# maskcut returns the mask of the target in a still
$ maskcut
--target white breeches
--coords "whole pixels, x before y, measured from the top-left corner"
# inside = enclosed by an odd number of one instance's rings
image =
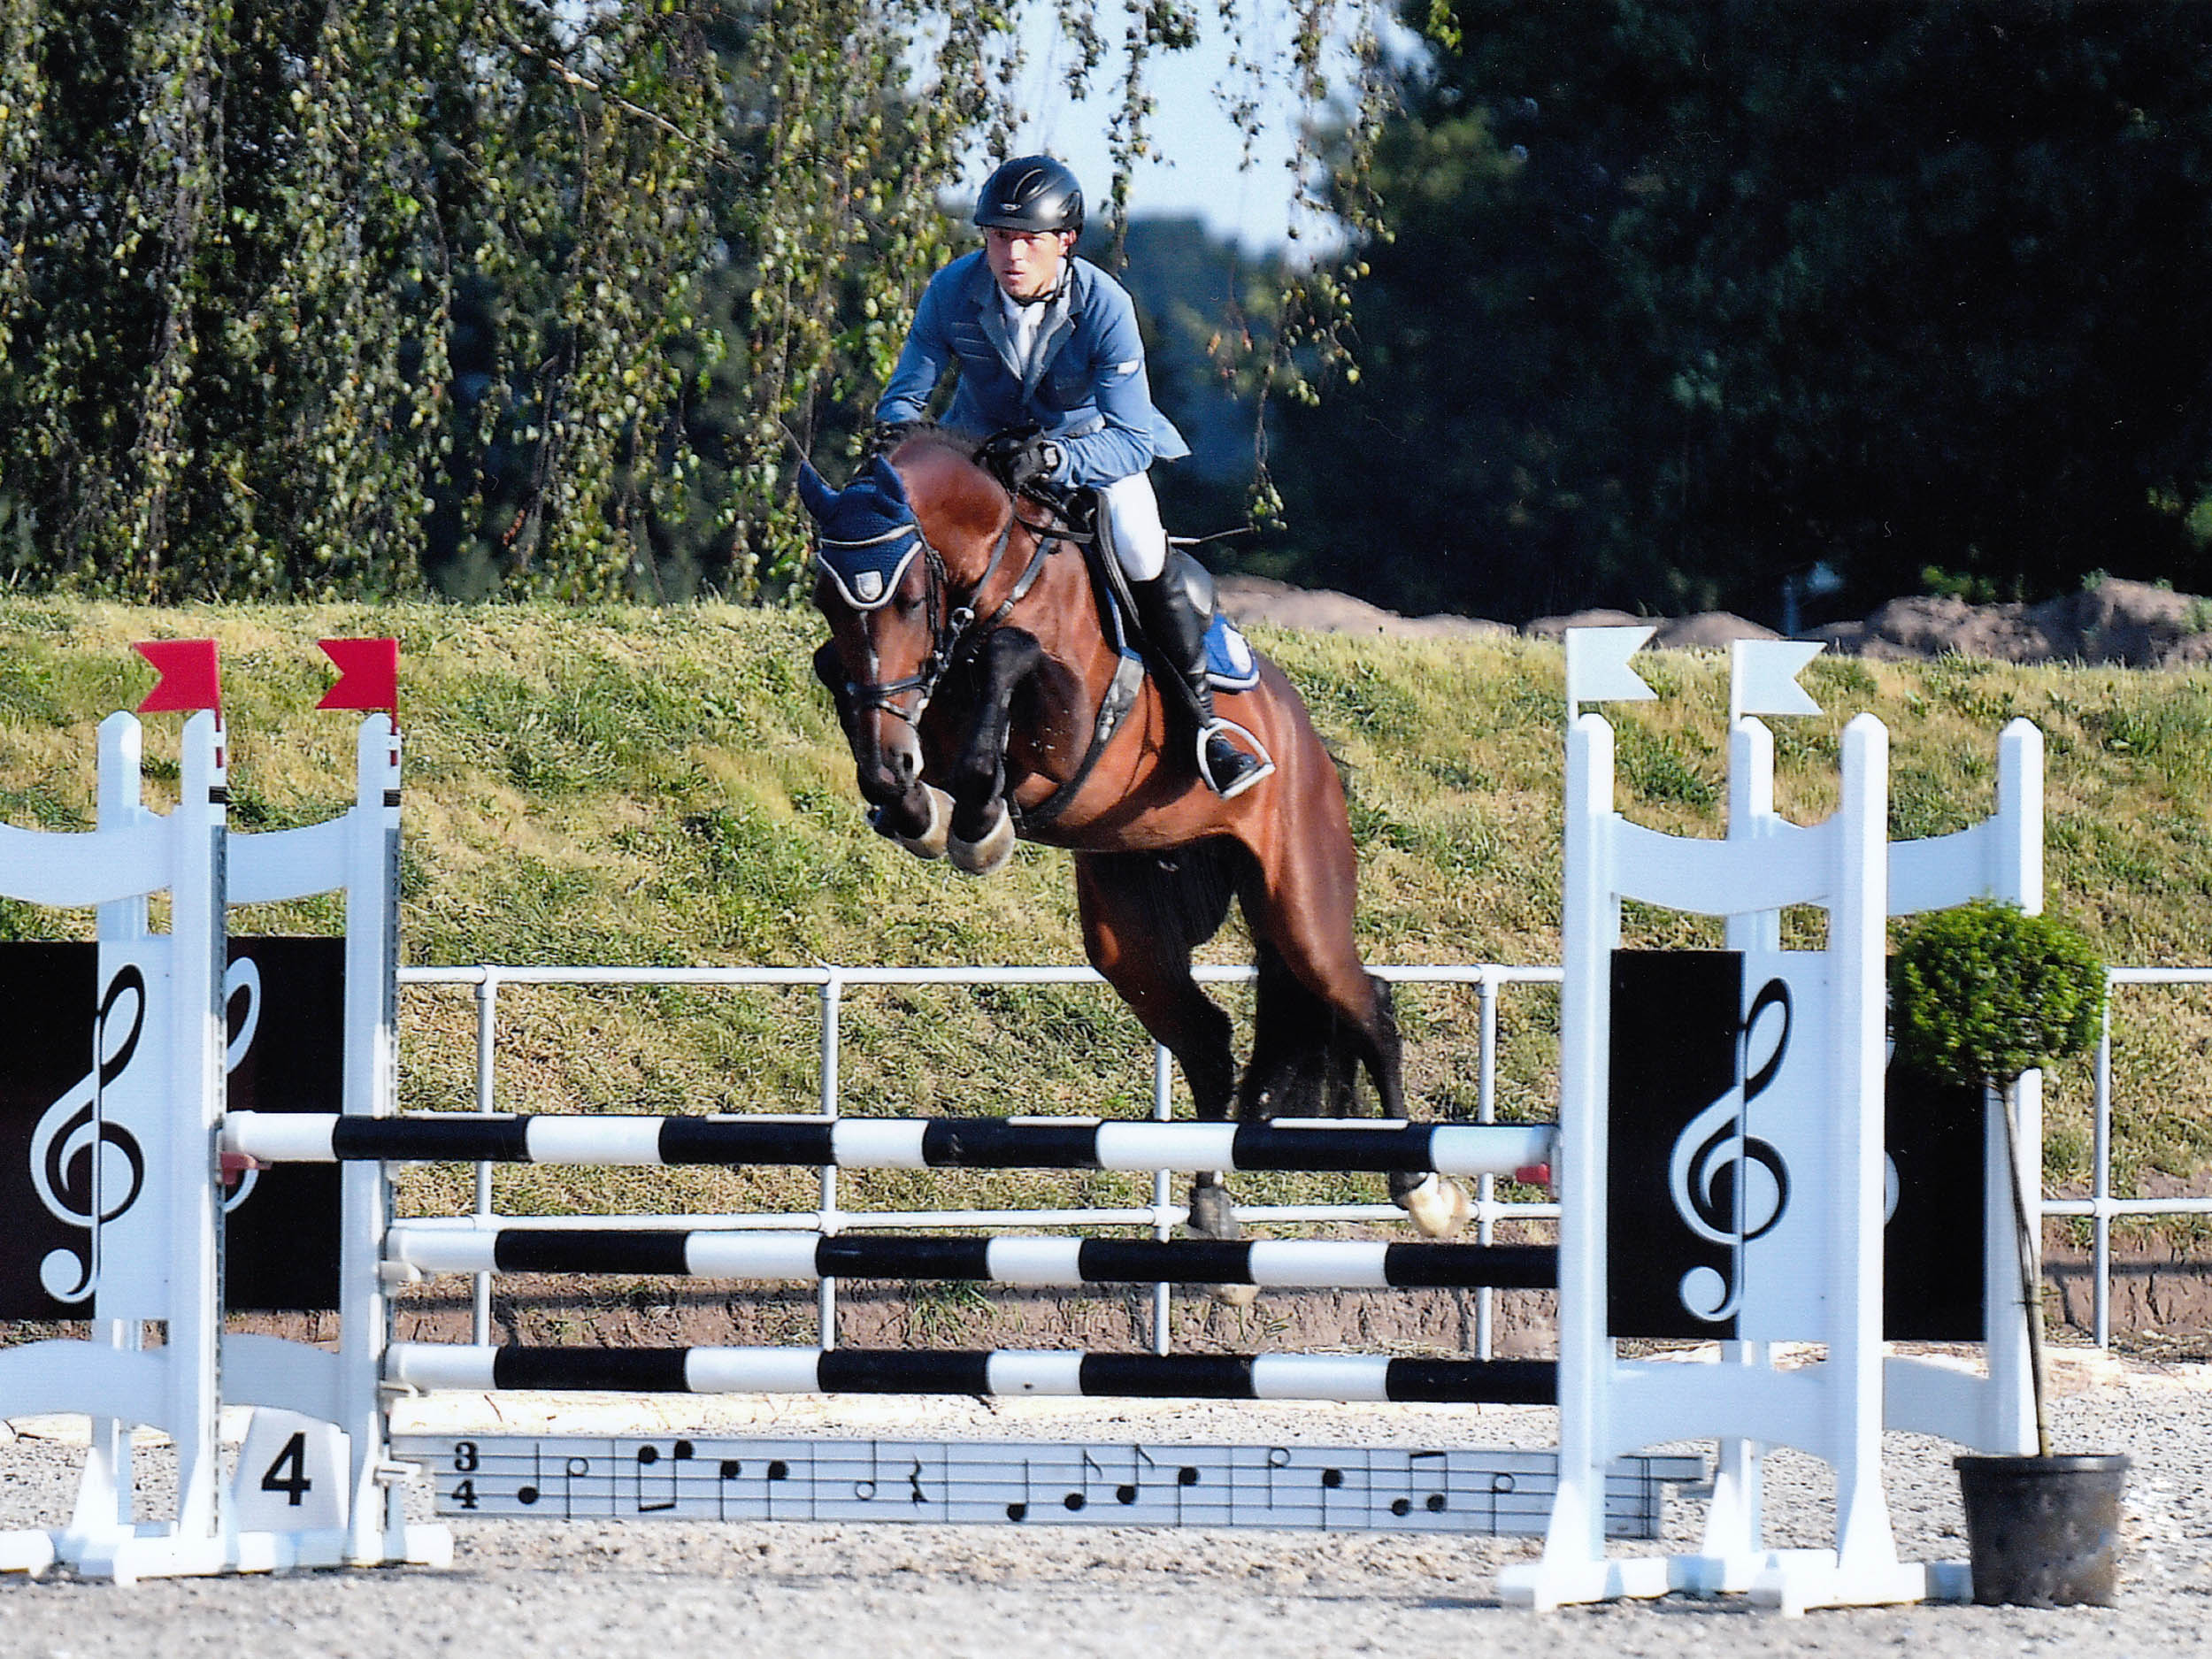
[[[1161,518],[1154,489],[1147,474],[1140,472],[1097,488],[1102,508],[1099,527],[1104,534],[1108,548],[1131,582],[1154,580],[1164,572],[1169,543]]]

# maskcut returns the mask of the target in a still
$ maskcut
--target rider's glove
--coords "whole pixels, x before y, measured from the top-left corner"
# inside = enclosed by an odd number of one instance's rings
[[[994,434],[979,448],[975,459],[1015,494],[1033,483],[1049,481],[1063,462],[1061,446],[1033,429],[1012,428]]]
[[[908,437],[925,429],[930,423],[920,421],[884,421],[874,424],[869,437],[866,456],[887,456]]]

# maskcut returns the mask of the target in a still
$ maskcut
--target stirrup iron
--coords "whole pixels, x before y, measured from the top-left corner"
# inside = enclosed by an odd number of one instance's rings
[[[1272,774],[1277,769],[1264,744],[1249,728],[1218,716],[1198,727],[1195,743],[1196,767],[1201,779],[1214,794],[1225,800],[1235,798]],[[1208,757],[1209,744],[1217,737],[1237,748],[1230,734],[1243,738],[1242,752],[1257,764],[1232,780],[1225,788],[1215,776]]]

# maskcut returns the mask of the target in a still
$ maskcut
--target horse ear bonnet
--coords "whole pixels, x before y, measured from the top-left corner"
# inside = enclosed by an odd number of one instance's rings
[[[798,488],[802,500],[810,515],[819,519],[833,508],[837,495],[810,462],[802,457],[798,476]]]
[[[923,545],[899,475],[880,457],[842,492],[831,492],[811,467],[802,462],[800,486],[802,499],[820,526],[814,554],[817,565],[829,578],[847,603],[862,611],[879,608],[888,601]]]
[[[873,457],[869,476],[878,487],[885,499],[895,503],[902,510],[910,506],[902,479],[884,455],[879,454]]]

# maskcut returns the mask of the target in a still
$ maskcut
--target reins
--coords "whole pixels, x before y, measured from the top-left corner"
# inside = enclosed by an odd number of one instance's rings
[[[917,525],[926,570],[925,603],[933,634],[931,652],[917,673],[895,680],[869,683],[847,681],[845,692],[852,708],[887,712],[917,726],[943,678],[952,668],[972,655],[1029,593],[1046,569],[1046,559],[1064,537],[1052,526],[1030,524],[1016,508],[1011,508],[983,570],[961,603],[946,603],[954,588],[941,555]],[[1016,526],[1029,530],[1034,539],[1028,562],[1005,599],[979,624],[974,609],[1003,562]],[[919,694],[910,710],[895,700],[910,693]]]
[[[945,674],[969,657],[1006,621],[1043,574],[1048,557],[1064,545],[1094,546],[1097,536],[1071,522],[1064,504],[1043,501],[1050,516],[1041,524],[1022,515],[1017,496],[982,572],[963,601],[949,603],[954,590],[942,555],[915,523],[925,566],[924,604],[933,633],[931,652],[916,673],[896,680],[844,684],[848,709],[887,712],[917,729]],[[1057,819],[1087,783],[1108,744],[1138,702],[1146,676],[1140,658],[1123,653],[1094,713],[1087,743],[1073,773],[1041,801],[1025,809],[1010,800],[1008,808],[1025,833],[1045,829]],[[1029,560],[1004,599],[979,620],[976,608],[1003,564],[1016,527],[1028,531],[1033,541]],[[1102,594],[1098,600],[1102,613],[1110,602]],[[899,700],[915,693],[910,707]]]

